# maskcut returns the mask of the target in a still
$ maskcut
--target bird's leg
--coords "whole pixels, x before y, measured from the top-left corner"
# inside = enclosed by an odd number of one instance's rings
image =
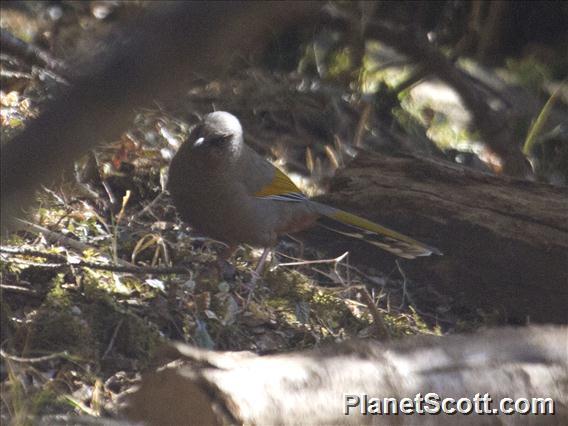
[[[246,307],[252,299],[256,285],[256,283],[263,273],[266,261],[272,249],[271,247],[266,247],[261,255],[261,256],[255,269],[252,273],[251,280],[249,284],[250,290],[245,306]]]
[[[260,258],[256,268],[254,272],[257,277],[261,276],[264,270],[265,264],[268,257],[268,256],[272,250],[272,247],[268,247],[263,250],[263,252]]]

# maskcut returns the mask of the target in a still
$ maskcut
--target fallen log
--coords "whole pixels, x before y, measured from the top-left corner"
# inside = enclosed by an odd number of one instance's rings
[[[402,262],[402,266],[408,278],[419,284],[432,286],[438,294],[452,299],[451,305],[459,311],[481,311],[502,323],[523,324],[530,322],[568,323],[568,189],[502,176],[494,176],[439,159],[414,157],[409,155],[389,156],[364,153],[335,177],[329,193],[320,199],[324,202],[345,209],[391,227],[440,249],[445,255]],[[375,266],[380,265],[391,271],[395,259],[363,243],[319,233],[308,237],[318,246],[337,254],[350,249],[352,262]],[[434,310],[436,301],[428,300],[429,308]],[[458,318],[464,313],[456,312]]]
[[[128,420],[149,425],[180,424],[319,425],[410,424],[454,424],[458,421],[464,424],[565,424],[568,419],[568,327],[540,327],[492,329],[471,335],[455,335],[441,338],[434,336],[421,336],[385,345],[367,341],[352,341],[310,351],[266,356],[258,356],[251,353],[219,353],[174,343],[165,354],[160,368],[144,376],[140,388],[128,397],[124,414]],[[491,400],[487,408],[492,414],[400,414],[363,414],[362,402],[365,394],[370,398],[410,398],[414,401],[419,392],[422,396],[434,392],[441,398],[475,398],[475,394],[488,395]],[[493,414],[502,398],[520,399],[551,398],[555,415],[535,414]]]

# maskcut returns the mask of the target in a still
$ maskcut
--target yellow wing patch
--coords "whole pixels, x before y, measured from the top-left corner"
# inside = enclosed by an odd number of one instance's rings
[[[258,191],[254,195],[258,197],[264,197],[281,195],[293,193],[297,193],[301,194],[301,191],[284,172],[277,168],[275,168],[274,176],[271,183],[263,187]]]

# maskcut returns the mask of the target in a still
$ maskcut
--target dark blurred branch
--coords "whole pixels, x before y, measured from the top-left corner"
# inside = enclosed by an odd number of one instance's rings
[[[421,73],[434,75],[445,82],[456,90],[473,117],[473,126],[479,130],[486,145],[502,160],[502,171],[506,174],[519,177],[527,177],[532,173],[529,163],[522,153],[512,129],[510,116],[505,109],[496,110],[490,107],[486,99],[486,92],[479,89],[473,80],[462,71],[448,58],[431,44],[424,35],[418,33],[406,27],[397,26],[373,20],[365,23],[362,32],[365,39],[377,39],[391,46],[415,62],[421,69]],[[328,6],[326,9],[332,21],[340,26],[343,21],[343,28],[346,24],[354,26],[359,24],[358,18],[334,6]]]
[[[220,75],[237,55],[249,55],[264,46],[274,33],[293,23],[312,17],[318,12],[321,4],[317,2],[166,2],[158,4],[151,12],[124,29],[125,40],[120,44],[113,40],[108,40],[110,55],[93,59],[87,70],[70,88],[47,106],[45,112],[20,134],[2,147],[1,166],[1,231],[30,203],[35,190],[41,182],[46,184],[81,155],[98,143],[115,139],[131,122],[136,107],[147,105],[155,99],[168,100],[184,89],[197,75],[213,79]]]
[[[16,56],[21,57],[34,64],[39,65],[47,69],[68,80],[72,80],[72,74],[71,72],[65,63],[55,58],[48,52],[32,44],[26,42],[16,37],[5,29],[0,29],[0,42],[3,50],[11,53]]]
[[[512,3],[506,1],[498,0],[496,1],[490,1],[487,16],[483,25],[483,30],[478,32],[478,37],[477,58],[484,63],[491,62],[490,57],[495,55],[495,51],[501,47],[503,36],[503,28],[505,25],[507,15],[511,13]]]
[[[484,141],[501,159],[503,163],[503,172],[512,176],[525,177],[531,173],[530,165],[522,153],[518,144],[513,135],[513,130],[510,125],[510,119],[505,110],[495,110],[488,105],[484,92],[480,91],[447,57],[429,43],[425,36],[421,36],[407,29],[395,28],[379,22],[367,23],[365,30],[365,37],[378,39],[390,45],[405,55],[415,60],[423,69],[439,78],[455,89],[473,116],[473,124],[480,132]]]

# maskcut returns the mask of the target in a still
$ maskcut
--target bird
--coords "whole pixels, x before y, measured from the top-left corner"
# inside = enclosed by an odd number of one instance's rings
[[[438,249],[359,216],[309,199],[284,172],[255,151],[245,143],[241,123],[233,114],[223,111],[217,111],[205,115],[191,131],[188,138],[180,145],[169,166],[167,187],[180,217],[196,231],[227,245],[226,258],[241,244],[246,244],[264,249],[256,269],[259,274],[269,252],[277,244],[279,237],[319,225],[344,235],[357,238],[403,258],[412,259],[421,256],[442,255]]]

